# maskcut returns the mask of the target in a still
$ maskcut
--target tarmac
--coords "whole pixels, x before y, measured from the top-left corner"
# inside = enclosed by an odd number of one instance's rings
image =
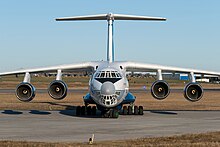
[[[192,133],[198,133],[214,131],[220,131],[220,111],[144,111],[144,116],[126,115],[120,115],[118,119],[102,118],[100,115],[92,117],[80,117],[74,116],[74,110],[54,111],[41,111],[35,110],[27,111],[5,110],[0,110],[0,140],[34,141],[45,142],[87,142],[93,133],[95,136],[95,141],[114,140],[133,139],[147,137],[168,136]]]

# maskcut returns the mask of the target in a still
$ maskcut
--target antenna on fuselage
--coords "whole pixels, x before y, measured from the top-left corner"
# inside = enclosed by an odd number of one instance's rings
[[[108,22],[108,32],[107,49],[107,61],[110,62],[114,62],[114,50],[113,33],[113,24],[114,20],[140,20],[157,21],[166,21],[166,18],[158,17],[141,16],[129,15],[117,14],[107,13],[109,14],[91,15],[83,16],[65,17],[61,18],[57,18],[56,21],[73,21],[90,20],[107,20]]]

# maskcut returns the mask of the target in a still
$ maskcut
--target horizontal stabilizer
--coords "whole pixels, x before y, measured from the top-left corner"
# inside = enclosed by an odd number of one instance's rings
[[[89,15],[83,16],[65,17],[61,18],[57,18],[56,21],[73,21],[90,20],[106,20],[108,23],[108,35],[107,52],[107,61],[110,62],[114,62],[114,51],[113,34],[113,24],[114,20],[139,20],[156,21],[165,21],[166,19],[167,18],[158,17],[140,16],[133,15],[115,14],[109,13],[107,14]]]
[[[166,21],[166,18],[158,17],[141,16],[131,15],[116,14],[108,13],[110,14],[105,14],[93,15],[81,16],[69,17],[57,18],[56,21],[70,21],[87,20],[142,20],[159,21]]]

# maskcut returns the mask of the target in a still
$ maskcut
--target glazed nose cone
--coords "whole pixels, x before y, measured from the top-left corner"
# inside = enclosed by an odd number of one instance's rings
[[[104,95],[111,95],[115,94],[115,87],[113,83],[111,82],[104,82],[101,87],[101,94]]]

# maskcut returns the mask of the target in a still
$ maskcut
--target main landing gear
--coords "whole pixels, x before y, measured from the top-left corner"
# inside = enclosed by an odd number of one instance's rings
[[[131,105],[129,106],[123,106],[122,113],[122,115],[143,115],[144,114],[143,111],[143,106],[138,106],[140,107]]]
[[[143,106],[135,106],[132,104],[128,105],[130,106],[123,106],[123,109],[121,111],[115,108],[114,108],[104,111],[101,112],[101,116],[104,118],[118,118],[119,116],[119,111],[120,113],[120,114],[125,115],[141,115],[145,114],[143,112]],[[85,106],[77,106],[76,109],[76,116],[96,116],[97,109],[96,106],[92,106],[92,107],[87,105]]]
[[[96,106],[91,106],[93,107],[89,106],[77,106],[76,109],[76,116],[81,116],[82,114],[82,116],[86,115],[91,116],[95,116],[96,114],[96,110],[97,112]]]

